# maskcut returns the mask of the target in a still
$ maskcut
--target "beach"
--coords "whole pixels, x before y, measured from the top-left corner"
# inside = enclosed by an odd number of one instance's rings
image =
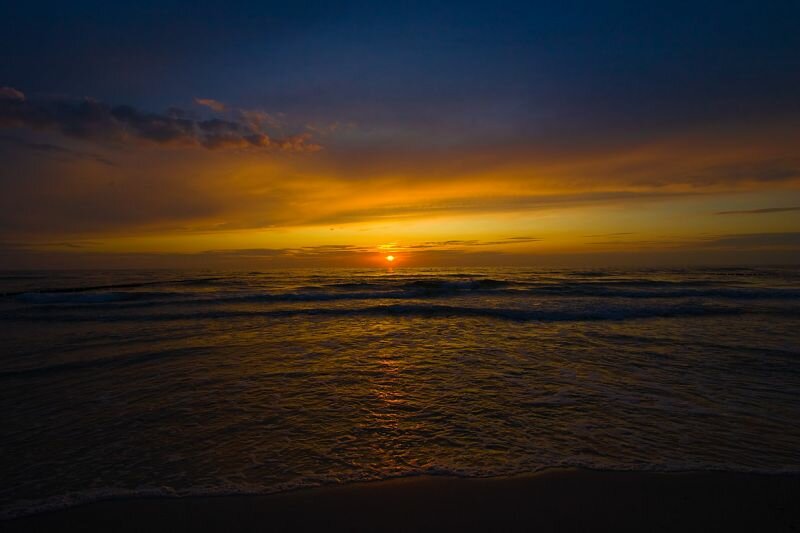
[[[534,475],[483,479],[462,479],[450,477],[415,477],[300,490],[271,495],[197,498],[147,498],[106,501],[9,521],[2,524],[7,533],[29,531],[193,531],[531,531],[684,531],[797,531],[800,527],[800,508],[795,503],[800,490],[800,476],[709,472],[673,473],[616,472],[564,469]]]

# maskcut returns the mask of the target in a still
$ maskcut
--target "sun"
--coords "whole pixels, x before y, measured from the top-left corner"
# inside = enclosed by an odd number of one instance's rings
[[[392,255],[389,255],[385,257],[388,262],[393,262],[395,259],[396,258]]]

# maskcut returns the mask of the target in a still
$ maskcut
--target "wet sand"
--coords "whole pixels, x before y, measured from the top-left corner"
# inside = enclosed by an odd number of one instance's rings
[[[28,531],[205,532],[216,531],[584,531],[800,531],[800,475],[765,475],[705,472],[679,473],[606,472],[579,470],[552,470],[541,474],[508,478],[462,479],[443,477],[419,477],[301,490],[273,495],[191,498],[162,498],[106,501],[0,523],[0,529],[7,532]]]

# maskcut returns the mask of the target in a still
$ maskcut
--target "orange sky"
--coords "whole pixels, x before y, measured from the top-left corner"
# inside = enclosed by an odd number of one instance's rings
[[[52,3],[46,16],[19,3],[0,22],[0,262],[0,268],[164,266],[246,268],[374,265],[391,251],[400,266],[476,265],[774,263],[796,262],[800,252],[800,127],[797,7],[788,3],[726,3],[637,5],[611,2],[577,8],[542,2],[514,2],[503,8],[467,2],[454,6],[372,5],[369,9],[343,5],[276,6],[268,2],[249,5],[245,11],[213,3],[213,14],[161,5],[154,11],[123,3],[103,8]]]
[[[690,133],[637,146],[578,154],[538,153],[534,147],[491,147],[405,154],[340,153],[323,145],[320,151],[263,153],[245,149],[209,150],[193,147],[134,144],[121,151],[95,146],[94,158],[45,156],[19,162],[37,178],[17,187],[1,201],[13,228],[4,235],[23,266],[41,262],[72,266],[92,265],[269,267],[302,266],[361,266],[381,264],[386,253],[397,255],[397,265],[614,263],[787,261],[797,249],[800,217],[800,179],[781,170],[792,163],[793,143],[770,143],[741,134],[731,140],[711,132]],[[68,141],[75,151],[87,149],[80,142]]]

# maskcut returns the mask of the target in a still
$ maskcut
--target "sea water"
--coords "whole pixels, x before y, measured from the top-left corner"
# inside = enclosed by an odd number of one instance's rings
[[[121,271],[2,272],[0,278],[0,517],[12,517],[93,500],[119,496],[270,493],[291,488],[423,474],[486,476],[517,474],[564,466],[630,470],[712,470],[799,472],[800,463],[800,268],[725,268],[657,270],[399,269],[391,270],[304,270],[255,272]]]

